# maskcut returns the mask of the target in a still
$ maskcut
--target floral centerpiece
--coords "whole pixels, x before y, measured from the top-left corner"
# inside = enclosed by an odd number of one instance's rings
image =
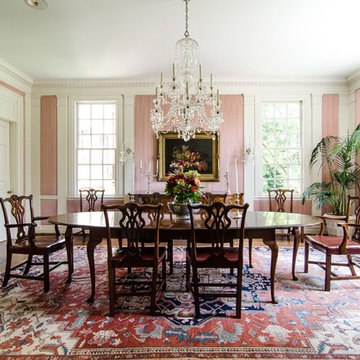
[[[204,196],[201,190],[202,188],[200,185],[199,174],[196,170],[191,170],[184,172],[182,166],[173,172],[169,174],[169,178],[166,183],[165,190],[165,194],[169,196],[174,196],[174,203],[179,204],[186,204],[196,202],[204,198]]]

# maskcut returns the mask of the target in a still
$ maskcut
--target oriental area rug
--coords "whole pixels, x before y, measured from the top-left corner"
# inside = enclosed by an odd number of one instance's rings
[[[280,247],[276,276],[275,291],[278,304],[270,304],[270,250],[266,247],[256,247],[253,251],[253,268],[248,268],[246,248],[243,284],[242,319],[233,318],[235,306],[234,299],[206,299],[201,302],[201,319],[193,318],[194,308],[192,295],[185,292],[184,248],[175,248],[175,273],[168,277],[167,291],[162,294],[157,304],[157,316],[149,317],[149,297],[120,298],[114,318],[109,317],[106,259],[106,246],[96,247],[96,297],[92,304],[85,302],[90,293],[90,285],[85,246],[75,247],[75,271],[72,284],[66,284],[67,268],[63,266],[51,272],[50,291],[44,294],[42,282],[27,280],[11,279],[6,288],[1,288],[0,303],[0,359],[43,360],[48,359],[77,360],[98,359],[229,359],[360,359],[360,281],[343,281],[333,282],[331,292],[324,292],[324,271],[312,264],[308,274],[303,273],[303,248],[299,250],[297,269],[299,280],[293,281],[291,275],[292,248]],[[201,275],[215,281],[219,276],[233,282],[233,276],[224,270],[220,273],[204,271]],[[312,250],[310,256],[321,258],[318,253]],[[124,271],[123,276],[136,276],[136,271],[129,275]]]

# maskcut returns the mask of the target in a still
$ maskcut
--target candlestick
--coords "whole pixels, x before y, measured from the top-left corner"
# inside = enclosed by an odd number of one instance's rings
[[[147,189],[146,193],[149,194],[151,194],[152,193],[151,188],[151,181],[152,179],[157,177],[158,175],[158,164],[156,168],[156,172],[157,173],[153,174],[151,168],[152,170],[152,161],[149,161],[148,166],[148,172],[144,174],[144,177],[147,178]],[[141,170],[140,173],[142,176],[143,172]],[[141,168],[142,170],[142,159],[141,161]],[[158,163],[158,160],[157,161]]]
[[[239,193],[238,188],[238,171],[237,164],[237,160],[235,157],[235,193],[237,194]]]

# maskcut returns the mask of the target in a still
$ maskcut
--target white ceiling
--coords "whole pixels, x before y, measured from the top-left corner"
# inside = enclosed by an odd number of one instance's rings
[[[170,75],[175,42],[184,36],[184,0],[47,0],[49,7],[43,11],[34,10],[25,4],[24,0],[0,0],[0,58],[4,59],[34,79],[114,78],[123,79],[153,79],[159,77],[160,71]],[[213,71],[215,79],[342,79],[360,68],[360,30],[359,26],[360,0],[191,0],[189,4],[189,29],[191,37],[198,41],[205,75]]]

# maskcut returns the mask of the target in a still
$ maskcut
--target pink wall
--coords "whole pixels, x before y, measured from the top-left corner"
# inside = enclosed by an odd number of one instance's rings
[[[40,195],[57,195],[57,100],[56,96],[42,96],[40,100],[40,166]]]
[[[355,128],[359,123],[360,125],[360,89],[357,89],[355,92]]]
[[[230,183],[230,188],[233,192],[235,187],[234,172],[234,158],[241,155],[243,147],[243,125],[244,121],[243,112],[243,95],[222,95],[221,100],[222,104],[221,107],[224,112],[224,116],[225,120],[220,129],[220,182],[203,182],[206,191],[219,192],[223,192],[226,188],[226,183],[224,177],[226,169],[226,162],[229,161]],[[149,162],[152,161],[152,168],[156,167],[157,151],[157,144],[156,137],[152,129],[150,118],[150,111],[153,105],[153,95],[135,95],[135,101],[134,130],[136,135],[135,140],[135,192],[144,192],[147,188],[146,177],[139,175],[139,164],[141,159],[146,170]],[[151,191],[164,192],[165,182],[159,182],[155,179],[151,184]],[[242,193],[243,190],[243,166],[238,161],[239,173],[239,188]]]

